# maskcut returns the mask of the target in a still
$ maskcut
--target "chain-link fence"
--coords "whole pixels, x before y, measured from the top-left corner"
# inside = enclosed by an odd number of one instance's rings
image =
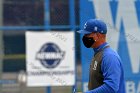
[[[75,15],[74,16],[74,20],[75,24],[74,26],[75,30],[79,30],[79,0],[75,0],[74,3],[74,10],[70,10],[71,6],[69,0],[0,0],[1,9],[0,10],[0,62],[0,89],[0,93],[45,93],[47,88],[43,87],[33,87],[31,88],[27,87],[25,83],[21,82],[19,82],[19,73],[27,72],[26,71],[26,56],[25,49],[26,51],[25,45],[26,47],[25,40],[25,32],[30,30],[31,31],[50,31],[52,30],[69,31],[72,29],[71,26],[71,20],[73,20],[71,16],[70,11],[73,11]],[[52,87],[52,93],[71,93],[72,91],[71,87]],[[79,36],[80,35],[76,34],[76,39],[78,43],[76,47],[77,48],[79,49]],[[79,53],[80,51],[77,52],[78,61],[79,63],[80,58]],[[46,22],[47,19],[47,24]]]

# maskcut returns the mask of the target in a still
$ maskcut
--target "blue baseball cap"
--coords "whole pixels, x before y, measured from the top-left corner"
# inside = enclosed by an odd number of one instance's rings
[[[91,19],[87,20],[87,21],[84,26],[84,29],[79,31],[77,31],[77,32],[85,34],[89,34],[93,32],[95,33],[98,32],[102,34],[106,34],[107,32],[107,26],[106,25],[102,20],[98,19]]]

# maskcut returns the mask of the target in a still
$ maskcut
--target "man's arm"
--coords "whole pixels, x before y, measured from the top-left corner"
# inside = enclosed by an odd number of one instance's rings
[[[116,93],[118,91],[119,87],[120,77],[122,72],[121,71],[121,67],[119,58],[115,55],[111,54],[110,54],[103,56],[101,67],[102,73],[103,71],[104,81],[103,80],[104,84],[101,86],[93,90],[88,91],[85,93]]]

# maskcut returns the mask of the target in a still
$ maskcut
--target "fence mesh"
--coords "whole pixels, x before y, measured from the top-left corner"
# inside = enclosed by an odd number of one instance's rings
[[[0,20],[0,67],[0,80],[7,80],[6,82],[4,81],[0,81],[0,93],[45,93],[46,89],[45,87],[34,87],[30,88],[25,85],[25,83],[22,83],[18,81],[19,73],[22,71],[26,72],[26,59],[25,61],[26,57],[25,49],[26,51],[25,45],[26,47],[25,40],[25,32],[29,30],[34,31],[46,31],[46,29],[51,28],[50,30],[55,30],[68,31],[71,29],[70,26],[70,15],[70,6],[69,0],[48,0],[49,6],[49,7],[44,4],[48,1],[46,0],[1,0],[0,3],[1,7],[0,12],[1,15]],[[72,92],[72,88],[70,87],[53,87],[52,89],[52,93],[70,93]],[[75,14],[76,30],[80,29],[79,28],[79,0],[75,0]],[[47,10],[45,10],[45,6],[49,8],[49,15],[50,15],[48,20],[50,20],[48,25],[46,27],[46,14]],[[79,35],[76,34],[76,38],[79,38]],[[78,52],[77,54],[79,58],[80,57]],[[77,48],[79,49],[79,43]],[[78,40],[80,39],[75,39]],[[12,81],[7,81],[10,80]]]

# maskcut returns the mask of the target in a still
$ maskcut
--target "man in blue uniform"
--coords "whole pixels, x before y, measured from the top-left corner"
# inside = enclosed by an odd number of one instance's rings
[[[94,52],[94,55],[90,65],[90,72],[89,81],[88,85],[89,91],[85,92],[86,93],[125,93],[124,75],[123,68],[120,57],[119,57],[118,53],[111,49],[109,45],[106,41],[107,27],[105,23],[101,20],[97,19],[89,19],[86,23],[85,22],[84,29],[79,31],[79,33],[83,33],[84,35],[82,39],[85,46],[85,47],[89,48],[93,48]]]

